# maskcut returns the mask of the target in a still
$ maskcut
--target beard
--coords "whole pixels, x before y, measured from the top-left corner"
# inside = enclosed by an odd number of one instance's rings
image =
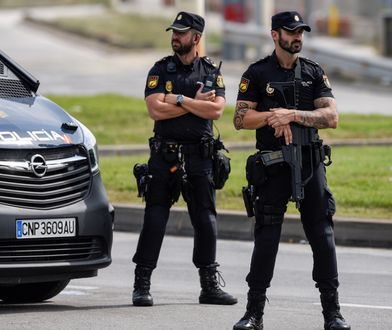
[[[192,39],[189,43],[185,44],[180,44],[182,43],[178,40],[174,39],[173,41],[172,39],[172,50],[176,53],[181,56],[186,54],[190,52],[192,49],[193,48],[193,44]]]
[[[279,30],[279,37],[278,42],[280,47],[284,50],[292,54],[294,54],[299,53],[302,49],[302,42],[300,41],[293,41],[290,43],[282,38],[281,32]]]

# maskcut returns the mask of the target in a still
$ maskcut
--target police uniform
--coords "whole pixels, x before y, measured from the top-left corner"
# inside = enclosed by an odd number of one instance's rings
[[[183,196],[187,204],[192,225],[195,231],[193,262],[198,267],[214,264],[216,255],[216,219],[215,192],[212,180],[212,154],[207,150],[213,137],[212,120],[204,119],[191,113],[170,119],[155,121],[153,142],[149,163],[149,170],[152,177],[147,193],[144,223],[136,253],[133,259],[135,263],[155,268],[158,258],[171,206],[174,201],[170,198],[178,183],[177,170],[173,173],[173,166],[179,166],[178,150],[168,154],[164,149],[165,142],[180,147],[187,181],[186,186],[182,185]],[[149,72],[145,89],[145,97],[154,93],[174,93],[194,98],[200,86],[197,82],[204,82],[206,77],[214,72],[217,76],[216,96],[225,97],[225,89],[221,73],[217,71],[215,64],[207,57],[197,57],[191,65],[184,65],[176,55],[164,58],[156,63]]]
[[[272,278],[284,214],[291,194],[290,171],[288,164],[283,162],[266,168],[266,181],[257,188],[257,211],[254,235],[255,243],[251,264],[250,272],[247,277],[248,286],[257,290],[264,290],[269,287]],[[303,160],[304,170],[309,172],[309,167],[313,165],[313,175],[310,181],[304,187],[305,198],[300,204],[301,221],[307,238],[312,248],[314,257],[313,278],[318,287],[335,289],[339,286],[333,229],[332,217],[335,212],[335,201],[327,185],[324,165],[320,158],[311,159],[311,153],[305,153]],[[251,65],[243,75],[239,87],[238,100],[257,102],[256,111],[262,112],[282,105],[277,103],[276,91],[270,86],[270,82],[284,82],[295,81],[295,69],[285,69],[280,66],[274,51],[273,54]],[[298,109],[310,111],[314,110],[314,100],[323,97],[333,97],[327,77],[319,65],[305,58],[299,58],[296,64],[301,66],[301,72],[302,80],[299,86]],[[256,130],[257,149],[262,152],[280,150],[283,143],[283,138],[275,138],[273,128],[267,125]]]
[[[216,221],[215,192],[212,155],[219,149],[218,144],[213,138],[212,120],[204,119],[189,112],[174,118],[155,121],[154,130],[154,137],[150,139],[150,158],[148,164],[149,181],[146,196],[146,206],[143,226],[133,260],[136,264],[134,287],[132,295],[133,306],[153,306],[153,299],[149,291],[151,274],[157,263],[171,207],[182,193],[187,205],[194,232],[193,262],[198,269],[201,288],[199,303],[208,304],[231,305],[237,303],[237,299],[219,288],[216,259],[216,240],[217,236]],[[225,97],[225,90],[222,75],[209,58],[196,56],[190,65],[184,65],[176,53],[175,55],[166,57],[156,63],[149,72],[145,89],[145,97],[155,93],[164,94],[175,93],[178,107],[185,96],[194,99],[200,87],[199,82],[209,82],[205,86],[212,87],[217,97]],[[186,12],[179,12],[170,28],[180,34],[192,29],[202,34],[204,27],[204,19],[199,15]],[[193,55],[195,49],[191,48]]]
[[[349,330],[350,326],[341,315],[337,289],[339,285],[332,218],[335,212],[335,201],[327,185],[324,160],[329,151],[322,143],[315,128],[298,127],[294,123],[291,127],[293,134],[300,134],[305,143],[300,147],[302,153],[301,182],[304,186],[304,190],[292,192],[292,171],[286,157],[291,148],[283,147],[285,140],[284,136],[278,138],[274,137],[275,130],[269,125],[256,129],[256,145],[258,153],[249,157],[247,163],[247,177],[249,184],[244,193],[248,215],[255,214],[254,246],[249,273],[246,278],[249,287],[246,314],[233,326],[233,330],[262,330],[264,309],[266,300],[266,291],[272,279],[284,215],[290,197],[294,196],[300,211],[302,225],[313,252],[313,278],[319,290],[325,330]],[[314,100],[325,97],[333,98],[328,78],[318,64],[298,56],[292,69],[286,69],[280,66],[275,50],[271,55],[251,65],[241,78],[237,100],[257,103],[256,112],[266,112],[278,107],[296,109],[303,111],[314,111]],[[303,20],[297,11],[287,11],[275,14],[272,18],[271,26],[281,39],[282,30],[292,33],[300,33],[299,28],[310,33],[311,29]],[[289,51],[281,45],[280,40],[275,42],[280,51]]]

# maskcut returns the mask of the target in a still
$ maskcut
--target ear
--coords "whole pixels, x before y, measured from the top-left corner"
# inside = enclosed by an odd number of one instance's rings
[[[193,35],[193,39],[196,44],[199,42],[201,37],[200,34],[197,33]]]
[[[271,36],[274,41],[278,40],[279,35],[278,31],[274,30],[271,30]]]

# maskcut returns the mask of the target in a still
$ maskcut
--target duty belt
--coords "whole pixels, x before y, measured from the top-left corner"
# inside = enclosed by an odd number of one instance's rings
[[[157,153],[161,152],[166,153],[178,153],[179,150],[184,154],[200,154],[203,158],[211,157],[213,152],[213,138],[207,138],[203,139],[199,142],[185,142],[172,140],[168,140],[152,137],[149,141],[150,150]]]

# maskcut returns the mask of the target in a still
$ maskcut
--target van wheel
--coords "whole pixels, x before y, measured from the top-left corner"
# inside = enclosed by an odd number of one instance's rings
[[[44,301],[53,297],[60,293],[68,284],[70,280],[65,280],[63,281],[46,282],[38,283],[27,283],[15,285],[7,286],[0,286],[0,299],[5,303],[35,303]]]

